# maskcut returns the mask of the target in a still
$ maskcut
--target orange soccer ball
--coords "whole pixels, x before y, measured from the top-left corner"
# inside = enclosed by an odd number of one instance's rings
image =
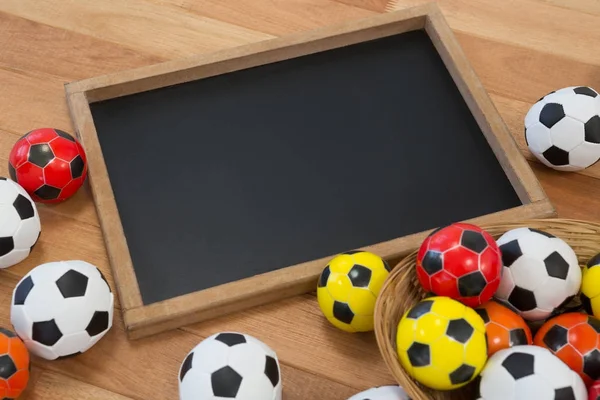
[[[594,381],[600,378],[600,320],[592,316],[576,312],[571,312],[559,315],[546,321],[535,335],[534,344],[548,349],[581,376],[587,386],[591,385]]]
[[[29,353],[25,345],[19,337],[14,333],[8,330],[0,328],[0,399],[14,399],[18,398],[27,386],[29,379],[30,358]]]
[[[492,355],[497,351],[518,345],[532,345],[532,336],[530,328],[522,317],[507,307],[495,301],[491,300],[474,309],[483,319],[485,323],[488,346],[488,356]]]

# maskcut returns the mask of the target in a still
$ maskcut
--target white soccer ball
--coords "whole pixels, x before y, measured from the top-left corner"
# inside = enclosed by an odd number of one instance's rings
[[[547,318],[554,310],[568,301],[579,292],[582,276],[577,257],[573,249],[561,239],[546,232],[530,228],[524,227],[511,230],[502,235],[497,241],[502,255],[503,267],[501,282],[494,296],[499,301],[510,306],[525,319],[531,321],[538,321]]]
[[[354,395],[347,400],[411,400],[404,390],[398,385],[389,385],[387,386],[383,386],[371,388],[367,390]]]
[[[518,400],[522,399],[549,400],[587,400],[588,396],[585,384],[580,376],[572,370],[561,360],[545,348],[532,345],[521,345],[500,350],[490,357],[481,373],[479,388],[480,400]]]
[[[584,169],[596,163],[600,158],[600,95],[593,89],[585,86],[564,88],[546,95],[532,106],[525,117],[525,139],[532,154],[544,164],[549,167],[562,171],[575,171]]]
[[[179,370],[179,390],[180,400],[223,400],[227,399],[242,400],[282,400],[282,385],[279,361],[275,352],[263,342],[249,335],[235,332],[222,332],[213,335],[202,341],[188,353]]]
[[[36,206],[27,192],[16,182],[0,176],[0,269],[7,268],[19,263],[29,256],[31,250],[38,240],[41,230],[40,220]]]
[[[109,285],[100,271],[92,264],[78,260],[51,262],[39,265],[22,278],[13,291],[11,306],[11,322],[17,335],[22,339],[31,353],[42,358],[49,360],[75,355],[87,351],[103,337],[112,326],[113,316],[114,297]]]

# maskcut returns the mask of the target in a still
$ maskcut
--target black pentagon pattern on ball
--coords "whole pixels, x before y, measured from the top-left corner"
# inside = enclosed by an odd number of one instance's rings
[[[355,287],[361,287],[365,288],[369,285],[371,278],[372,273],[370,269],[366,267],[359,264],[355,264],[349,271],[348,276],[354,288]]]
[[[58,288],[64,298],[81,297],[85,295],[87,289],[88,281],[88,277],[77,271],[71,269],[63,274],[56,282]]]
[[[28,158],[29,162],[42,168],[43,168],[47,165],[53,160],[55,156],[52,150],[48,144],[35,144],[30,147]]]
[[[350,308],[348,304],[337,301],[334,301],[333,310],[333,316],[338,320],[342,322],[350,325],[354,317],[354,314]]]
[[[31,290],[34,286],[33,280],[32,280],[31,276],[28,276],[20,282],[15,290],[14,299],[14,305],[24,305],[26,299]]]
[[[417,319],[431,311],[433,305],[433,301],[429,300],[423,300],[414,306],[413,306],[407,314],[407,318],[412,319]]]
[[[474,329],[466,320],[461,318],[461,319],[450,320],[447,327],[446,331],[446,335],[451,338],[460,343],[465,344],[473,336]]]
[[[489,323],[490,321],[489,315],[486,309],[482,308],[477,308],[473,310],[483,319],[483,320],[485,324]]]
[[[460,295],[463,297],[479,296],[485,288],[487,284],[485,278],[480,271],[475,271],[463,276],[458,279],[458,287]]]
[[[66,139],[72,142],[75,142],[75,140],[73,136],[61,130],[55,129],[55,131],[57,135]]]
[[[586,264],[587,267],[590,268],[595,265],[600,265],[600,253],[598,253],[591,257]]]
[[[512,291],[508,298],[509,302],[520,311],[529,311],[535,309],[537,306],[537,304],[534,293],[532,291],[516,286]]]
[[[58,327],[53,319],[48,321],[34,322],[32,328],[32,339],[42,344],[49,346],[53,346],[62,337],[62,333]]]
[[[587,314],[593,314],[592,306],[591,305],[591,301],[582,291],[580,294],[580,300],[584,310]]]
[[[578,87],[573,90],[576,94],[584,95],[595,98],[597,95],[597,93],[589,87],[581,86],[582,87]]]
[[[326,266],[322,272],[319,279],[318,286],[319,287],[325,287],[329,278],[330,274],[330,267],[328,266]]]
[[[475,367],[465,364],[463,364],[458,368],[449,374],[450,380],[453,385],[462,384],[469,382],[472,378],[475,372]]]
[[[40,198],[44,200],[52,200],[56,199],[60,195],[61,189],[48,185],[45,184],[41,186],[41,187],[34,191],[34,194]]]
[[[279,382],[280,377],[277,362],[273,357],[267,355],[266,358],[264,373],[272,384],[274,388]]]
[[[542,153],[545,159],[553,165],[558,166],[563,166],[569,164],[569,154],[568,152],[553,145],[548,149]]]
[[[499,246],[503,263],[504,266],[509,267],[519,258],[523,255],[522,251],[519,244],[518,240],[514,240],[510,241]]]
[[[568,344],[568,330],[560,325],[554,325],[547,331],[543,338],[544,344],[550,349],[555,352],[559,351],[563,347]]]
[[[0,356],[0,378],[7,379],[8,379],[17,372],[17,369],[12,359],[9,354],[5,354]]]
[[[548,128],[551,128],[562,119],[565,117],[563,106],[561,104],[553,103],[548,104],[544,105],[540,113],[539,119],[542,124]]]
[[[538,229],[532,228],[526,228],[531,232],[533,232],[544,236],[548,238],[555,238],[556,236],[544,231]]]
[[[9,338],[13,338],[17,336],[15,332],[9,330],[4,328],[0,328],[0,334],[2,334]]]
[[[534,374],[534,365],[535,357],[531,354],[518,352],[514,352],[509,354],[502,363],[502,365],[509,374],[516,380],[529,376]]]
[[[436,251],[430,250],[426,252],[426,253],[422,261],[422,266],[425,271],[430,275],[432,275],[442,270],[443,266],[443,253]]]
[[[225,344],[230,347],[232,347],[236,345],[242,344],[247,342],[243,334],[233,333],[225,332],[227,333],[221,333],[216,336],[214,340],[219,341]]]
[[[555,389],[555,395],[554,400],[577,400],[574,393],[573,389],[571,386],[567,386],[569,387],[566,387]]]
[[[509,340],[510,346],[523,345],[528,344],[527,336],[525,330],[521,328],[516,328],[518,329],[514,329],[509,332]]]
[[[544,260],[545,267],[549,276],[559,279],[564,280],[566,279],[569,271],[569,265],[565,259],[556,251],[554,251],[547,257]]]
[[[179,378],[180,382],[183,381],[184,378],[188,371],[192,368],[192,364],[194,356],[194,352],[190,352],[185,359],[181,366]]]
[[[583,372],[589,377],[593,380],[600,378],[600,352],[598,349],[594,349],[583,356]]]
[[[470,230],[465,230],[461,236],[461,245],[464,247],[477,253],[480,253],[487,248],[487,243],[483,235],[479,232],[474,231]]]
[[[236,397],[242,382],[242,376],[229,366],[225,366],[211,374],[211,380],[213,395],[217,397],[228,398],[234,398]]]
[[[70,165],[71,175],[73,179],[81,177],[83,174],[84,167],[84,163],[82,157],[78,154],[70,163]]]
[[[87,333],[92,337],[93,337],[103,332],[108,329],[109,325],[109,311],[95,311],[86,329]]]
[[[599,334],[600,334],[600,320],[592,316],[588,316],[587,321],[588,324]]]
[[[0,237],[0,256],[3,256],[11,252],[14,248],[14,241],[12,237]]]
[[[413,342],[407,351],[407,355],[412,366],[417,367],[422,367],[430,365],[431,360],[430,357],[430,348],[427,344],[423,344],[418,342]]]
[[[33,206],[30,200],[21,194],[18,195],[14,202],[13,201],[13,206],[19,215],[21,220],[25,220],[31,218],[35,215]]]
[[[591,118],[584,124],[585,132],[585,141],[590,143],[594,143],[596,144],[600,143],[600,116],[596,115]]]

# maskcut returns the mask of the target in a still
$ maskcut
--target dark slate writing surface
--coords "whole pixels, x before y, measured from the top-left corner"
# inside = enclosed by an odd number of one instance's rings
[[[147,304],[344,251],[520,205],[520,201],[426,33],[417,31],[201,80],[91,104],[93,116],[143,298]]]

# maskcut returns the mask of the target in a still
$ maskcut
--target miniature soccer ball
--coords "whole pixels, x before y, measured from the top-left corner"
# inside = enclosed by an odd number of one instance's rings
[[[481,374],[480,387],[480,400],[517,400],[521,399],[550,400],[587,400],[587,392],[583,380],[563,362],[551,353],[548,349],[531,345],[519,345],[511,348],[500,350],[489,359]]]
[[[475,225],[463,223],[454,223],[431,233],[422,243],[418,252],[416,262],[418,279],[424,290],[439,296],[447,296],[460,301],[471,307],[475,307],[491,299],[500,284],[500,276],[502,269],[500,254],[496,242],[491,235]]]
[[[411,400],[404,390],[398,385],[389,385],[387,386],[383,386],[371,388],[367,390],[354,395],[347,400]]]
[[[600,400],[600,380],[596,380],[588,389],[588,400]]]
[[[202,341],[188,353],[179,370],[179,400],[215,399],[250,400],[282,400],[282,385],[279,361],[275,352],[263,342],[249,335],[235,332],[221,332],[213,335]]]
[[[0,398],[7,400],[17,399],[26,388],[29,380],[30,364],[30,357],[27,349],[23,342],[11,331],[0,328]]]
[[[581,283],[581,272],[575,252],[568,244],[558,237],[539,230],[524,227],[511,230],[500,237],[497,241],[501,251],[503,263],[503,271],[500,285],[494,297],[501,302],[510,306],[525,319],[531,321],[537,321],[545,319],[556,309],[574,297],[579,291]]]
[[[63,201],[73,196],[82,185],[87,175],[87,160],[83,147],[74,137],[67,133],[56,129],[44,128],[31,131],[20,138],[13,147],[9,156],[9,172],[12,179],[16,181],[30,194],[34,201],[45,203],[55,203]]]
[[[579,294],[581,302],[585,310],[588,314],[600,319],[600,253],[598,253],[587,262],[582,271],[582,281],[580,295]]]
[[[390,271],[389,265],[380,257],[372,253],[364,251],[351,251],[339,255],[332,259],[322,272],[318,282],[317,295],[320,308],[327,320],[336,327],[347,332],[365,332],[374,330],[374,310],[377,297],[382,286]]]
[[[584,169],[596,163],[600,158],[600,95],[591,88],[583,86],[564,88],[546,95],[533,105],[525,117],[525,138],[530,151],[539,160],[547,166],[562,171],[575,171]]]
[[[600,320],[582,313],[572,312],[559,315],[545,322],[535,335],[533,344],[547,348],[570,367],[574,371],[580,375],[586,385],[591,385],[593,381],[600,378]]]
[[[0,269],[10,267],[23,261],[28,257],[32,249],[37,242],[41,231],[41,226],[37,208],[29,195],[19,184],[12,180],[0,176]]]
[[[518,345],[523,345],[532,344],[532,337],[531,330],[522,317],[508,308],[492,300],[475,309],[485,322],[488,347],[488,357],[500,350]]]
[[[32,354],[48,360],[70,356],[85,352],[95,344],[108,332],[112,325],[114,300],[110,287],[99,269],[89,263],[78,260],[51,262],[37,266],[21,279],[13,291],[11,306],[11,321],[16,332]]]
[[[487,349],[484,320],[471,308],[448,297],[431,297],[423,300],[407,311],[399,322],[396,339],[397,351],[401,365],[409,375],[422,384],[430,388],[440,390],[450,390],[462,387],[477,377],[487,361]]]

